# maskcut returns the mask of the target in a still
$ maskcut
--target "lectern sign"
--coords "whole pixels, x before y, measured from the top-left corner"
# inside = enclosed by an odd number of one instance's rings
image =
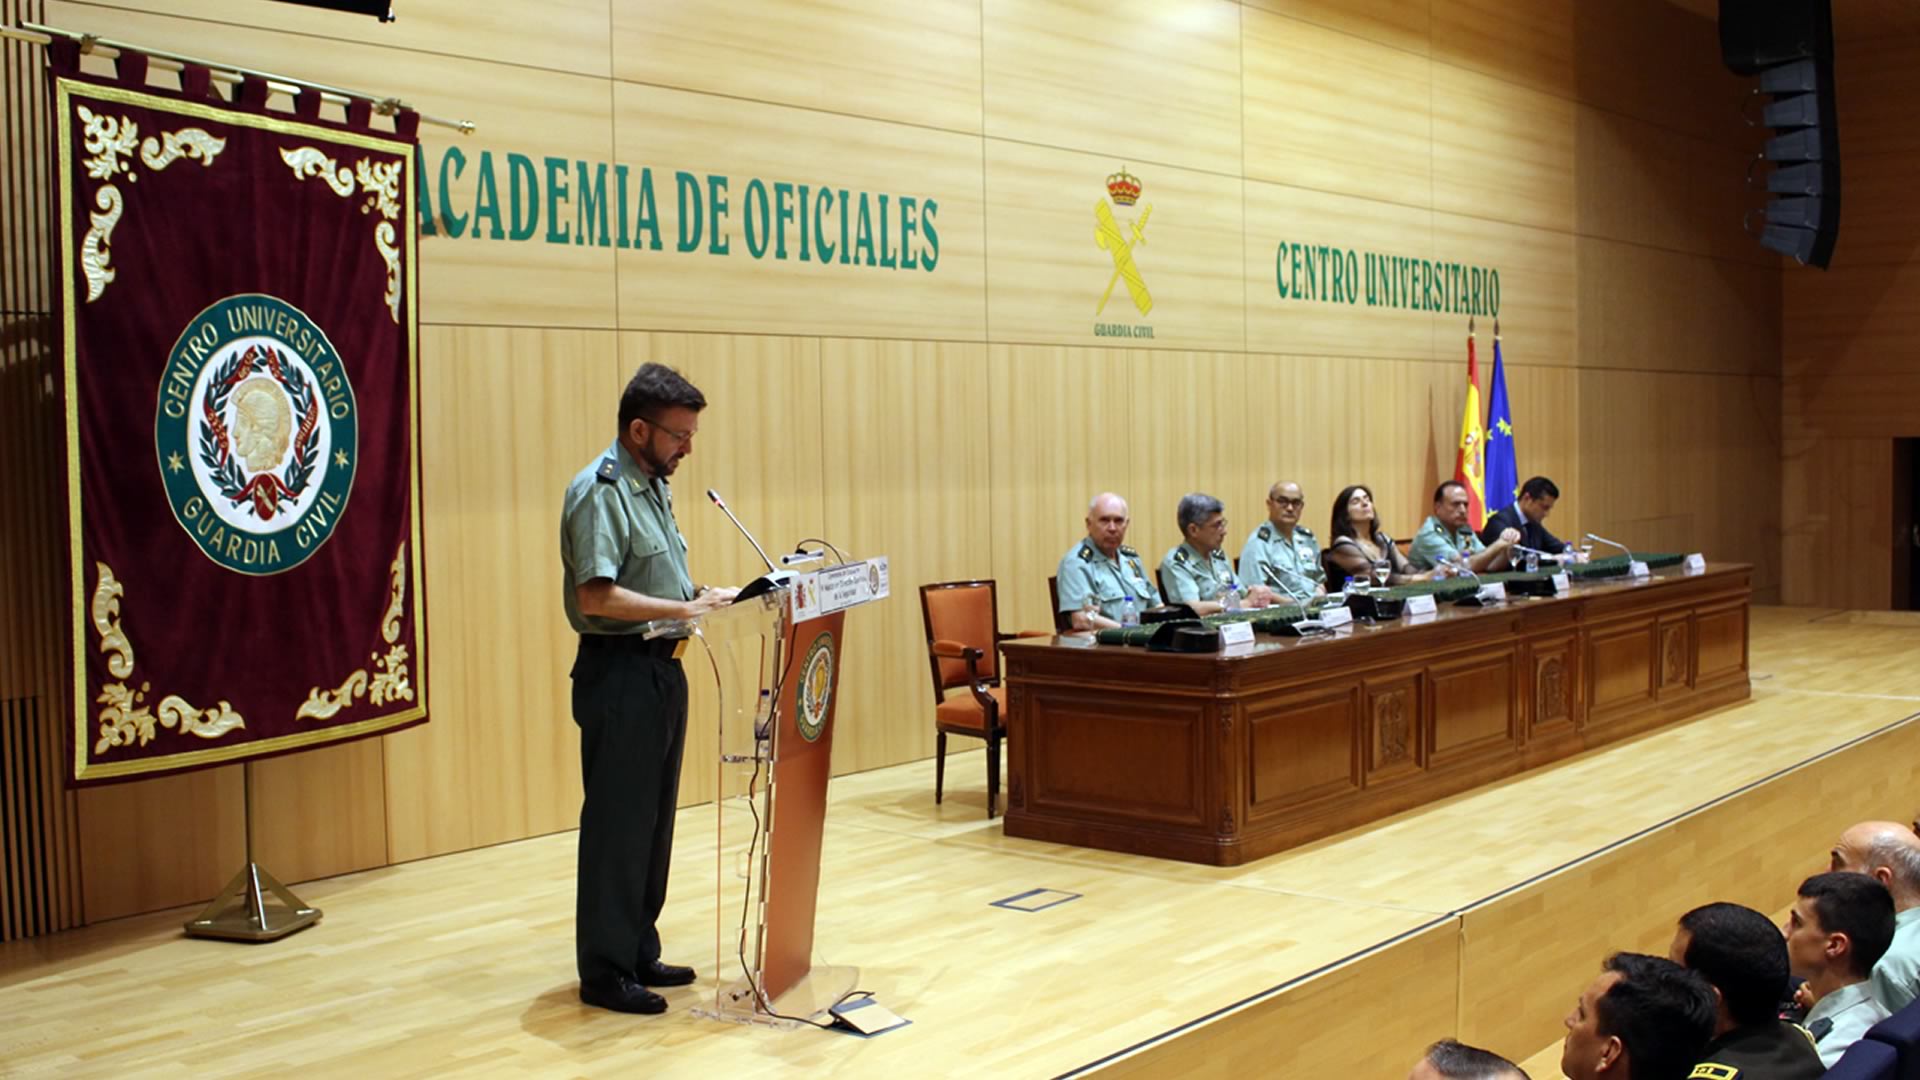
[[[793,584],[793,619],[801,621],[840,611],[888,596],[890,589],[888,559],[883,557],[847,563],[798,577]]]
[[[396,117],[395,132],[372,128],[367,106],[337,122],[321,118],[318,97],[304,96],[291,113],[267,109],[264,82],[242,83],[231,102],[211,89],[207,70],[188,67],[178,93],[147,86],[145,57],[123,53],[116,80],[80,74],[72,44],[50,46],[62,328],[70,627],[72,778],[79,783],[127,779],[281,753],[397,730],[427,717],[418,476],[413,115]]]

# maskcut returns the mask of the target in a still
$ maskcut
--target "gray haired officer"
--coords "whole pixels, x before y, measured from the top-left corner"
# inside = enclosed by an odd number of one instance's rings
[[[1236,596],[1249,607],[1267,607],[1272,601],[1272,591],[1263,584],[1249,584],[1241,580],[1223,549],[1227,528],[1223,505],[1216,497],[1202,493],[1192,493],[1181,498],[1176,515],[1185,541],[1170,550],[1159,564],[1169,603],[1185,603],[1201,616],[1225,610],[1229,596]]]

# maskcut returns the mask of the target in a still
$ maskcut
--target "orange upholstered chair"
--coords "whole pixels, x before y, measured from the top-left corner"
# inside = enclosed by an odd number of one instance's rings
[[[991,579],[922,585],[920,594],[936,703],[935,722],[937,737],[936,804],[943,799],[944,761],[949,733],[981,738],[987,742],[988,817],[996,814],[999,779],[1001,741],[1005,736],[1005,696],[1000,677],[998,644],[1013,637],[1047,636],[1046,631],[1004,635],[998,631],[996,587]]]

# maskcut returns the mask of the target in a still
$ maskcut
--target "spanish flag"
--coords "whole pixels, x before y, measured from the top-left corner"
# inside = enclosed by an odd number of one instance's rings
[[[1482,422],[1473,329],[1470,323],[1467,345],[1468,367],[1466,400],[1456,462],[1455,480],[1467,488],[1469,495],[1469,524],[1476,532],[1484,526],[1486,514],[1484,476],[1485,431]]]

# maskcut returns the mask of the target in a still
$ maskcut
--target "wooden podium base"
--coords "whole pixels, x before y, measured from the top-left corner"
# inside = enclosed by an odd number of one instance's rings
[[[797,1028],[809,1022],[827,1022],[828,1011],[856,988],[860,975],[859,968],[850,966],[814,965],[797,983],[770,1003],[760,1000],[751,984],[743,978],[718,989],[713,1004],[698,1006],[692,1010],[694,1016],[743,1024],[783,1028]]]

